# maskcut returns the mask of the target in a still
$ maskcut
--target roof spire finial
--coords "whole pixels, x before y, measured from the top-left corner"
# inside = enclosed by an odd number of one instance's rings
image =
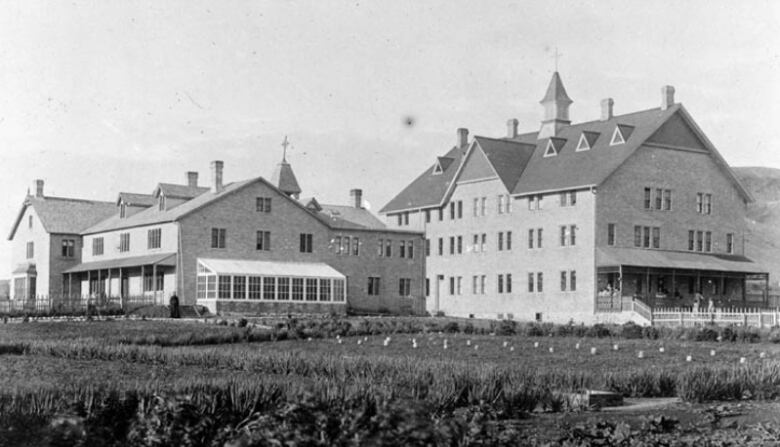
[[[287,135],[285,135],[283,142],[282,141],[281,145],[283,148],[283,162],[286,162],[286,154],[287,148],[290,144]]]
[[[555,72],[558,72],[558,62],[561,55],[562,57],[562,54],[558,52],[558,48],[556,45],[554,54],[555,66]]]

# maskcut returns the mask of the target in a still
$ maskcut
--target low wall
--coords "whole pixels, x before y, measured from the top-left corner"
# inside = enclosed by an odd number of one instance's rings
[[[392,298],[376,296],[351,296],[347,298],[350,311],[357,313],[387,313],[397,315],[425,315],[425,297],[392,297]]]
[[[199,299],[196,304],[204,306],[213,314],[217,315],[225,313],[242,314],[247,316],[265,314],[333,314],[346,315],[346,303],[320,302],[281,302],[265,301],[231,300]]]

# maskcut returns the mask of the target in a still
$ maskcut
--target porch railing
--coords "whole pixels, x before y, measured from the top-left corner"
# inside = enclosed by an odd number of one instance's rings
[[[700,310],[694,311],[689,308],[658,308],[653,310],[653,324],[669,326],[694,326],[711,324],[720,325],[730,325],[759,328],[777,326],[780,322],[780,309],[731,308],[717,308],[710,310]]]
[[[6,299],[0,300],[0,314],[47,314],[52,315],[81,313],[90,310],[97,312],[116,311],[129,312],[140,307],[156,304],[156,298],[152,295],[144,295],[124,297],[86,297],[61,295],[63,296],[38,296],[14,300]]]

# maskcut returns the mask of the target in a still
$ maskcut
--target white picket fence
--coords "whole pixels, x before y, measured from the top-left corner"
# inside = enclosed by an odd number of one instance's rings
[[[652,320],[653,325],[690,327],[711,324],[720,325],[729,325],[764,328],[780,325],[780,309],[774,309],[730,308],[726,309],[716,308],[710,311],[706,309],[701,309],[695,312],[688,308],[657,308],[652,311]]]

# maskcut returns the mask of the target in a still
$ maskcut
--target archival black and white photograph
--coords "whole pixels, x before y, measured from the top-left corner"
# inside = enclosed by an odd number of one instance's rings
[[[0,446],[195,446],[199,447],[304,446],[780,446],[780,140],[773,136],[780,120],[780,2],[772,0],[568,0],[397,0],[2,0],[0,6],[0,224],[5,236],[0,247]]]

